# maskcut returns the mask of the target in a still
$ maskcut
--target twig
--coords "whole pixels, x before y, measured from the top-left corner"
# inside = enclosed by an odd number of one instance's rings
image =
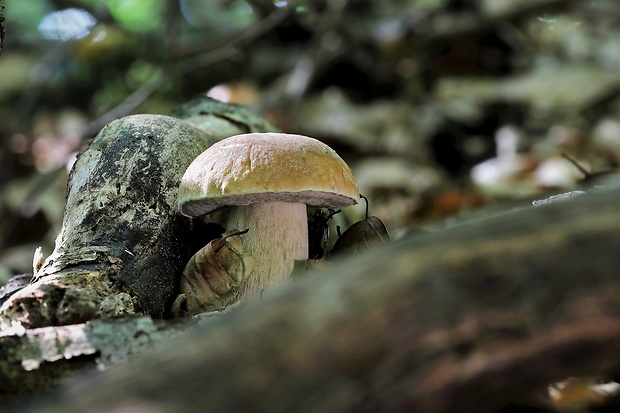
[[[566,159],[582,173],[584,174],[585,178],[587,178],[592,174],[584,169],[581,165],[568,155],[562,151],[561,156]]]

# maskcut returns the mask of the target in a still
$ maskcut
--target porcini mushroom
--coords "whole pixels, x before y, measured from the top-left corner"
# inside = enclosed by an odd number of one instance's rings
[[[178,198],[180,213],[190,217],[197,217],[225,206],[231,206],[226,232],[249,229],[243,236],[244,250],[255,259],[256,264],[253,272],[241,287],[241,296],[252,296],[260,293],[269,286],[280,283],[291,275],[295,260],[306,260],[308,256],[308,238],[306,206],[323,207],[341,207],[356,204],[360,194],[351,169],[335,151],[318,140],[300,135],[277,133],[250,133],[230,137],[215,144],[199,155],[187,169],[181,181]]]

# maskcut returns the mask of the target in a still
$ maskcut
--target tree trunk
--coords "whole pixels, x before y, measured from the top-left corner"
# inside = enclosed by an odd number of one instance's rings
[[[261,301],[250,303],[229,314],[213,318],[179,338],[67,392],[53,402],[29,411],[64,412],[117,411],[135,409],[163,412],[243,411],[248,412],[447,412],[466,411],[487,412],[556,380],[583,374],[607,375],[620,373],[620,255],[620,194],[617,187],[546,206],[525,208],[422,235],[412,235],[362,256],[350,257],[328,268],[330,273],[292,280],[288,285],[268,292]]]
[[[1,54],[3,46],[4,36],[4,5],[1,0],[0,3],[0,54]]]

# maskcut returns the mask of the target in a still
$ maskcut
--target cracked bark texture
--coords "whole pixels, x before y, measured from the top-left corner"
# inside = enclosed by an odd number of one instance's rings
[[[176,212],[176,199],[179,182],[186,168],[198,155],[215,142],[234,134],[274,130],[270,125],[238,106],[230,105],[204,98],[189,102],[174,112],[175,117],[159,115],[133,115],[112,122],[101,131],[86,150],[79,156],[70,174],[63,222],[54,250],[35,274],[30,284],[10,297],[0,308],[0,320],[3,328],[32,328],[79,323],[95,318],[103,318],[136,313],[160,317],[164,316],[176,291],[181,272],[194,251],[190,247],[191,232],[190,221]]]
[[[181,322],[165,322],[144,316],[107,320],[92,320],[87,323],[30,329],[26,330],[20,335],[15,334],[7,335],[0,333],[0,396],[0,402],[7,402],[22,395],[50,389],[69,376],[107,368],[113,365],[125,362],[133,355],[151,349],[155,343],[160,343],[178,335],[180,331],[196,324],[198,320],[185,319]]]
[[[4,9],[4,5],[0,0],[0,55],[1,53],[3,48],[4,36]]]
[[[603,191],[540,207],[523,208],[423,235],[411,235],[362,256],[351,257],[329,267],[329,275],[298,278],[231,313],[215,317],[174,340],[80,386],[74,386],[54,400],[26,410],[30,412],[90,412],[132,410],[166,412],[238,411],[251,412],[408,412],[445,413],[459,411],[491,412],[536,390],[544,390],[548,384],[572,376],[612,376],[620,373],[620,286],[620,189],[617,185]]]

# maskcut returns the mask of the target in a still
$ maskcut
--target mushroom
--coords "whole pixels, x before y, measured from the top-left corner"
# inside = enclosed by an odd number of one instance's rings
[[[356,204],[360,194],[351,169],[335,151],[318,140],[305,136],[280,133],[249,133],[229,137],[215,144],[199,155],[187,169],[180,183],[178,199],[180,212],[187,217],[196,217],[226,206],[231,206],[226,232],[249,229],[243,236],[244,250],[256,260],[254,271],[239,289],[242,296],[260,295],[269,285],[279,284],[290,276],[296,260],[308,260],[308,229],[306,206],[323,207],[341,207]]]

